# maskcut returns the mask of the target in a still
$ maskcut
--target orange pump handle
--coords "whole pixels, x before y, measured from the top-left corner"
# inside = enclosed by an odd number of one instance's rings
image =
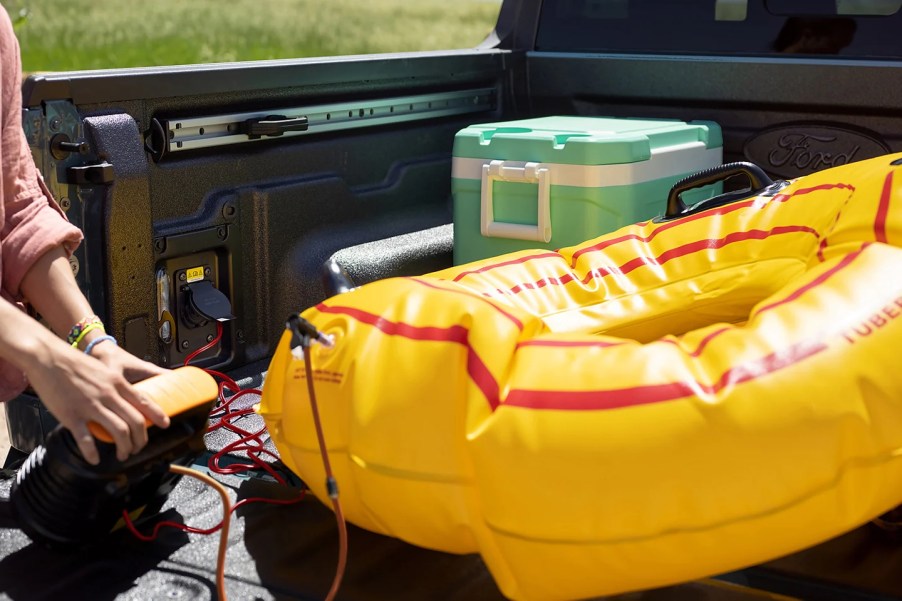
[[[218,395],[218,386],[213,377],[200,368],[189,366],[184,366],[160,375],[154,376],[133,385],[141,394],[161,407],[166,414],[171,417],[215,399]],[[89,422],[88,427],[93,436],[103,442],[114,443],[113,439],[103,427],[94,422]],[[146,426],[152,426],[151,422],[146,420]]]

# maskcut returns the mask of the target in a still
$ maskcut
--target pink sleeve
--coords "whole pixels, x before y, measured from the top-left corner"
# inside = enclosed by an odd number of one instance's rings
[[[0,85],[0,164],[2,183],[3,223],[0,232],[0,243],[2,250],[2,288],[11,298],[19,298],[21,281],[37,259],[51,249],[62,244],[70,255],[82,239],[81,231],[68,222],[40,178],[27,143],[21,121],[21,72],[18,43],[13,33],[8,15],[4,9],[0,18],[0,58],[2,70]]]

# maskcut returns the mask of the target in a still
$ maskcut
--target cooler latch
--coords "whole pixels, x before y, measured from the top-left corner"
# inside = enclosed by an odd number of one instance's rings
[[[507,165],[501,160],[494,160],[482,167],[481,194],[481,234],[486,237],[495,237],[534,241],[549,243],[553,234],[550,215],[550,175],[548,167],[540,163],[529,162],[522,166]],[[537,225],[497,222],[494,217],[493,190],[495,181],[523,183],[534,183],[538,185],[537,204]]]

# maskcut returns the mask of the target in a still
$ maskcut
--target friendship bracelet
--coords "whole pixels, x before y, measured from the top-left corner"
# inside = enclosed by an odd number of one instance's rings
[[[105,334],[102,336],[100,336],[94,339],[85,347],[84,352],[85,354],[90,355],[93,348],[98,344],[105,341],[111,341],[113,344],[118,346],[118,341],[111,335]]]
[[[67,336],[67,342],[75,347],[82,338],[87,331],[87,328],[94,325],[93,329],[98,329],[97,326],[101,329],[103,329],[103,324],[99,317],[95,315],[86,317],[74,325],[73,325]]]
[[[80,343],[85,337],[89,333],[95,330],[98,330],[105,333],[105,329],[102,323],[91,323],[86,326],[81,332],[72,344],[72,348],[77,348]]]

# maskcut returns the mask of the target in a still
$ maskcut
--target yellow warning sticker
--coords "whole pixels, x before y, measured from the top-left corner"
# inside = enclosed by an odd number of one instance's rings
[[[186,278],[188,283],[204,280],[204,269],[201,265],[201,267],[189,268],[186,271]]]

